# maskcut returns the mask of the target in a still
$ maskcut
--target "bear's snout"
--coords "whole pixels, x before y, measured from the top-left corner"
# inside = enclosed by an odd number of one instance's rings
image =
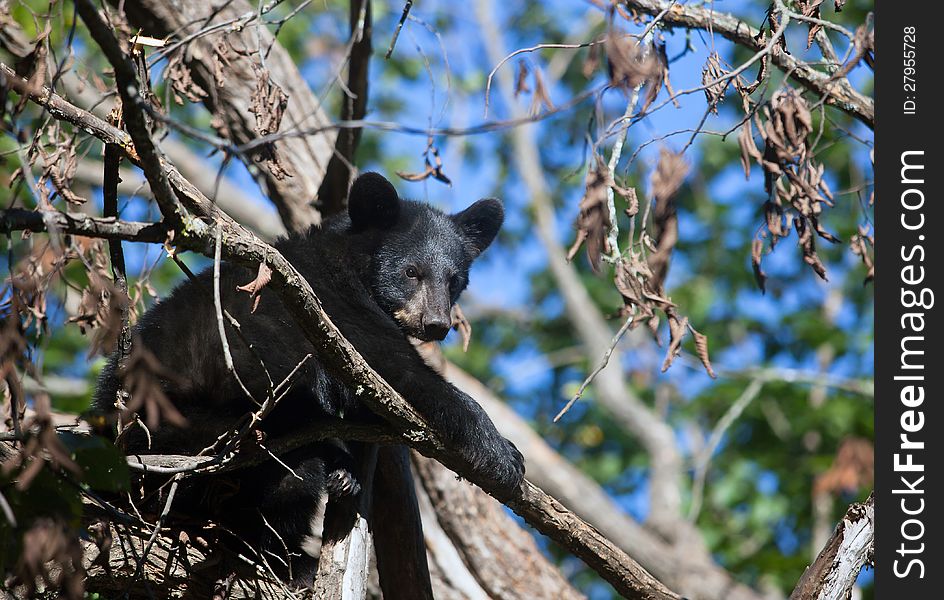
[[[448,316],[436,315],[423,315],[423,330],[424,336],[427,341],[442,341],[447,335],[451,326],[451,321]]]

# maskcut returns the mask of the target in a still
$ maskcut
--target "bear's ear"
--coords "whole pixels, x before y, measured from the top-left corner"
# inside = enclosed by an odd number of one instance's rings
[[[400,200],[397,192],[391,183],[380,174],[373,172],[367,172],[356,178],[351,187],[348,198],[348,211],[354,231],[364,230],[372,227],[385,228],[393,225],[399,216]]]
[[[504,214],[502,203],[497,199],[491,198],[477,201],[466,209],[452,216],[453,221],[460,227],[464,236],[474,249],[475,257],[485,250],[492,242],[496,236],[503,222]]]

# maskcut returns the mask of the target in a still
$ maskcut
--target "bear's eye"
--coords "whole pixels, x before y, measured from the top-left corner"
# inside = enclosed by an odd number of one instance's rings
[[[406,268],[405,273],[408,278],[415,279],[419,279],[419,272],[415,267],[411,266]]]

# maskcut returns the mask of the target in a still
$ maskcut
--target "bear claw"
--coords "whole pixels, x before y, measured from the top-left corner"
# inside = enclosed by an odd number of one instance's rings
[[[329,494],[334,497],[344,497],[356,495],[360,491],[361,487],[355,476],[347,469],[339,468],[330,473],[326,482],[326,487]]]

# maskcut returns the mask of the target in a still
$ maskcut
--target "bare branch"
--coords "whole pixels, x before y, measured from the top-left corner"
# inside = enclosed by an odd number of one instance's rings
[[[838,108],[858,119],[874,129],[874,100],[855,90],[847,80],[831,80],[830,75],[816,70],[813,66],[796,58],[777,45],[770,53],[772,61],[792,79]],[[682,5],[664,15],[663,22],[667,25],[715,32],[730,40],[755,52],[761,51],[766,44],[758,38],[758,31],[740,19],[730,14],[717,11],[713,5],[701,6]],[[659,0],[621,0],[627,8],[647,15],[659,15],[666,7],[667,2]]]
[[[391,600],[433,600],[433,594],[422,521],[410,463],[410,449],[405,445],[387,445],[379,448],[373,483],[374,497],[380,499],[371,506],[370,525],[374,534],[374,546],[380,583],[384,598]]]
[[[388,60],[392,55],[401,30],[408,17],[413,4],[413,0],[406,0],[401,16],[398,22],[389,46],[385,56]]]
[[[81,213],[69,213],[52,210],[42,211],[34,211],[23,209],[7,209],[0,212],[0,231],[7,232],[22,230],[36,232],[48,231],[48,223],[52,223],[56,231],[68,234],[113,240],[124,240],[151,243],[163,243],[167,240],[168,229],[164,224],[123,221],[113,218],[97,218]]]
[[[766,381],[764,377],[756,377],[751,381],[738,398],[729,408],[715,426],[712,431],[708,442],[695,459],[695,473],[693,477],[692,496],[688,518],[692,523],[696,520],[701,509],[703,491],[710,461],[724,434],[739,417],[747,407],[758,395]]]
[[[123,50],[107,25],[90,0],[76,0],[76,10],[88,28],[90,33],[104,53],[114,68],[119,93],[122,99],[123,115],[137,155],[159,206],[165,219],[175,226],[184,220],[187,213],[178,200],[161,164],[162,159],[160,151],[151,139],[147,121],[145,101],[141,95],[135,67]]]
[[[38,90],[34,90],[25,79],[18,76],[13,69],[4,64],[0,64],[0,84],[8,86],[19,94],[28,95],[33,101],[47,109],[51,115],[57,119],[68,122],[80,128],[84,131],[108,143],[118,145],[127,153],[134,155],[132,138],[128,133],[115,127],[86,111],[80,109],[69,103],[45,86]]]

